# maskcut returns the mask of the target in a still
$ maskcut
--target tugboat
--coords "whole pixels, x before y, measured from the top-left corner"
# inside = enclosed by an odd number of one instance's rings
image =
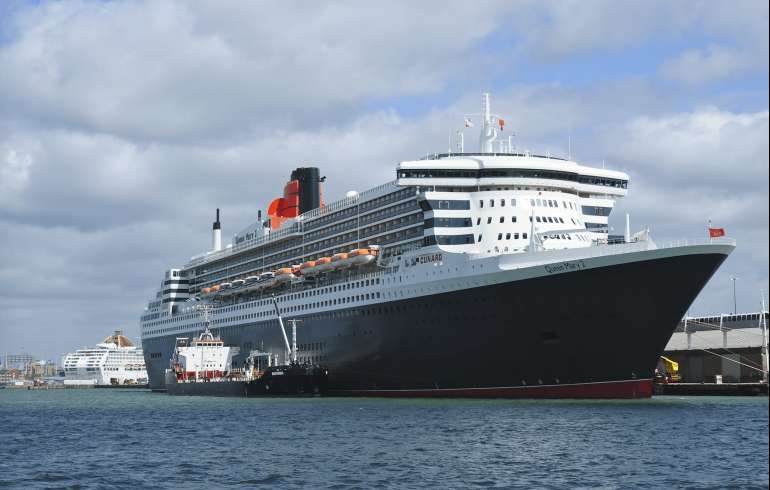
[[[169,368],[165,371],[166,390],[169,395],[236,396],[314,396],[326,394],[328,371],[320,365],[297,362],[297,349],[296,321],[292,320],[292,345],[289,344],[281,315],[278,318],[287,349],[287,362],[280,365],[278,355],[252,349],[242,368],[233,367],[233,357],[239,353],[239,347],[225,346],[224,341],[209,330],[209,317],[210,305],[203,304],[198,306],[204,317],[204,331],[189,343],[187,338],[178,338]]]

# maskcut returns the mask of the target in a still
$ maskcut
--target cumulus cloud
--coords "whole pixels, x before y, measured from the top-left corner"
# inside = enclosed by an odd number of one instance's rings
[[[207,3],[167,2],[83,2],[49,3],[18,17],[19,39],[0,49],[0,64],[5,70],[0,82],[0,102],[20,118],[27,118],[36,124],[112,134],[139,141],[220,141],[242,137],[255,128],[301,128],[350,115],[363,100],[429,93],[444,85],[448,73],[460,69],[473,44],[497,26],[494,14],[460,2],[451,10],[424,5],[414,10],[403,5],[365,6],[287,4],[286,8],[266,11],[250,2]]]
[[[682,82],[686,84],[694,85],[722,80],[740,75],[744,71],[759,65],[760,67],[765,60],[755,58],[746,51],[719,46],[712,46],[705,49],[694,49],[685,51],[676,57],[664,61],[660,68],[661,75],[667,79]]]
[[[0,204],[9,207],[15,206],[16,200],[25,188],[29,179],[29,173],[32,162],[32,157],[28,154],[20,154],[14,149],[8,148],[4,150],[0,150],[0,177]]]
[[[767,110],[753,113],[736,113],[720,110],[714,107],[702,107],[690,113],[667,114],[655,117],[647,116],[634,117],[622,126],[604,135],[605,141],[610,157],[626,165],[644,169],[649,176],[691,186],[709,185],[733,190],[739,186],[751,187],[767,176],[769,115]]]
[[[668,2],[664,0],[615,2],[611,0],[595,0],[588,2],[576,0],[549,3],[533,2],[529,8],[517,10],[517,31],[523,40],[522,49],[530,53],[533,59],[540,57],[558,58],[600,52],[618,52],[627,48],[634,48],[651,39],[658,41],[667,39],[673,42],[681,41],[687,31],[696,30],[702,34],[731,38],[743,48],[767,52],[768,38],[768,6],[749,0],[742,0],[726,3],[707,3],[695,1]]]

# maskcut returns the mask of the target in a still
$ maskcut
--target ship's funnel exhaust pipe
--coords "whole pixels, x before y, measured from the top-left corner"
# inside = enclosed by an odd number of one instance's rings
[[[213,251],[218,251],[222,250],[221,230],[220,215],[220,210],[218,207],[216,210],[216,220],[213,224],[212,247]]]

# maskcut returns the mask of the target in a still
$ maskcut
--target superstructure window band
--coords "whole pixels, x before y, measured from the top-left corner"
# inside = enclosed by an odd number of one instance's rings
[[[429,218],[424,221],[424,227],[425,229],[437,227],[472,227],[472,222],[471,218]]]
[[[478,170],[430,169],[399,169],[398,178],[472,178],[476,179],[487,178],[532,178],[560,180],[576,182],[583,184],[596,185],[626,189],[628,184],[627,180],[585,175],[575,173],[551,170],[527,169],[482,169]]]
[[[584,215],[597,216],[609,216],[612,210],[612,207],[588,206],[582,206],[582,212]]]
[[[474,244],[474,237],[471,233],[466,235],[431,235],[424,238],[424,246],[437,245],[459,245]]]
[[[420,200],[420,206],[423,211],[438,210],[470,210],[470,200]]]

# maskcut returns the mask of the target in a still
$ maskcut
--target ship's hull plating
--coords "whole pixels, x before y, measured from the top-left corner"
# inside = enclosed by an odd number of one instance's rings
[[[230,380],[216,381],[177,382],[173,373],[166,373],[165,391],[170,395],[205,396],[230,396],[243,397],[266,396],[310,396],[323,395],[327,393],[327,377],[324,370],[312,367],[297,366],[274,370],[258,379],[247,381]]]
[[[651,381],[656,363],[680,318],[727,255],[717,252],[668,257],[587,269],[350,309],[335,318],[304,317],[299,332],[300,343],[321,343],[323,363],[329,370],[329,393],[345,395],[523,397],[648,397],[652,394]],[[283,339],[275,321],[223,329],[222,335],[228,345],[263,345],[265,349],[283,353]],[[174,347],[174,336],[144,340],[145,353],[162,353],[146,362],[152,388],[162,388],[163,374]]]

